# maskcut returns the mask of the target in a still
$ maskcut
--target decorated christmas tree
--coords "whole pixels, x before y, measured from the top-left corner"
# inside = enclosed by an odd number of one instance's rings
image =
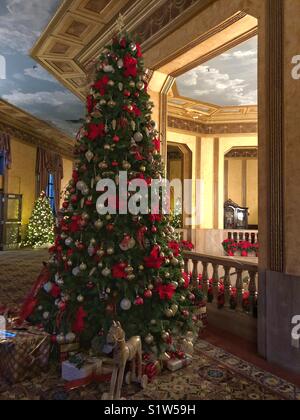
[[[45,192],[41,192],[40,196],[36,201],[29,222],[27,234],[26,239],[24,246],[29,246],[34,248],[38,248],[46,245],[53,244],[54,240],[54,229],[55,227],[53,214],[48,197],[46,196]]]
[[[160,355],[172,346],[173,339],[193,330],[197,324],[195,312],[200,296],[199,289],[192,289],[189,276],[183,271],[184,264],[179,244],[174,239],[174,231],[169,222],[169,216],[162,213],[161,205],[157,212],[152,210],[147,200],[145,212],[132,214],[128,209],[130,200],[144,202],[139,206],[145,208],[145,193],[138,193],[130,188],[135,182],[143,180],[151,198],[150,190],[153,180],[162,178],[164,174],[158,135],[151,117],[153,105],[147,92],[147,80],[140,45],[132,41],[125,33],[115,38],[102,54],[96,64],[95,80],[87,98],[87,114],[86,121],[77,138],[75,170],[67,191],[54,245],[50,250],[49,278],[40,285],[41,289],[27,303],[23,313],[30,314],[30,321],[43,325],[57,343],[72,343],[78,336],[83,344],[90,345],[104,340],[113,320],[120,321],[128,338],[135,335],[142,336],[144,350]],[[98,187],[102,180],[110,180],[116,187],[116,198],[109,189]],[[128,191],[122,196],[120,178],[126,176]],[[116,206],[116,214],[108,214],[107,209]]]

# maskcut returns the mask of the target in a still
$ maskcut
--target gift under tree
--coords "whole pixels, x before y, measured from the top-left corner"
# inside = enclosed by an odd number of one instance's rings
[[[147,81],[140,45],[134,42],[126,34],[117,37],[101,55],[96,65],[95,79],[87,98],[87,114],[86,121],[78,136],[76,148],[76,166],[63,205],[62,217],[57,230],[55,245],[49,250],[52,254],[49,265],[50,276],[32,302],[27,302],[30,311],[35,308],[30,318],[32,322],[42,324],[58,344],[69,343],[79,337],[82,344],[90,345],[105,339],[113,320],[120,321],[128,338],[135,335],[142,336],[144,351],[160,355],[170,347],[173,339],[194,329],[198,318],[194,314],[200,292],[192,290],[188,276],[183,271],[184,264],[179,245],[174,239],[174,229],[169,225],[169,216],[151,213],[138,215],[126,214],[127,202],[118,196],[116,201],[117,214],[99,215],[97,184],[101,179],[112,179],[118,186],[120,171],[126,172],[128,184],[137,179],[145,179],[150,191],[152,180],[163,176],[163,167],[160,152],[160,141],[151,116],[153,105],[147,92]],[[133,192],[128,194],[128,199],[133,196]]]
[[[48,197],[46,196],[45,192],[41,192],[40,196],[36,201],[29,222],[27,234],[26,239],[24,246],[29,246],[34,248],[38,248],[47,245],[52,244],[54,240],[54,227],[55,227],[53,214]]]

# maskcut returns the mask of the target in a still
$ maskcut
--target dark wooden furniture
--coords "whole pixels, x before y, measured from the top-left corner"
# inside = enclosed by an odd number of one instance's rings
[[[0,193],[0,251],[11,249],[16,249],[19,247],[21,240],[21,228],[22,206],[22,195]]]
[[[229,230],[233,229],[233,230],[237,229],[246,230],[248,229],[248,219],[249,209],[244,207],[241,207],[237,204],[231,200],[229,200],[225,202],[224,207],[224,229]]]

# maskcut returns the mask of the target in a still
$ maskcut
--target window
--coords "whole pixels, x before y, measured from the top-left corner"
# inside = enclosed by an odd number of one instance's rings
[[[55,214],[55,199],[54,182],[54,176],[51,174],[49,174],[48,180],[48,184],[46,193],[49,199],[50,203],[52,209],[54,214]]]
[[[3,176],[4,174],[5,169],[5,165],[4,152],[0,152],[0,176]]]

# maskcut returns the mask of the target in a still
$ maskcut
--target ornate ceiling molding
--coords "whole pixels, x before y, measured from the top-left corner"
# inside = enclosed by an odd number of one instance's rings
[[[199,122],[187,120],[179,118],[174,117],[170,115],[168,118],[168,127],[171,129],[194,133],[200,136],[203,135],[212,135],[243,134],[258,134],[258,123],[238,123],[216,124],[204,124]]]
[[[217,0],[64,0],[54,16],[31,51],[31,56],[37,61],[66,87],[82,99],[86,97],[87,76],[91,63],[98,56],[100,52],[111,40],[117,31],[117,25],[116,18],[120,12],[123,15],[127,31],[140,38],[145,52],[152,47],[164,37],[174,31],[195,14]]]
[[[61,155],[69,158],[73,158],[74,140],[54,127],[24,111],[14,106],[3,100],[0,100],[0,130],[8,133],[12,136],[28,144],[45,148],[46,149],[55,151]]]

